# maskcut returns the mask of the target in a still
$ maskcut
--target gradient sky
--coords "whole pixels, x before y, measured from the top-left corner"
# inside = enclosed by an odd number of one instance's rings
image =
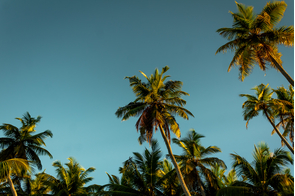
[[[0,82],[1,102],[0,123],[9,123],[20,127],[21,123],[13,118],[20,117],[27,111],[34,117],[39,115],[43,117],[36,129],[37,133],[48,129],[52,131],[54,136],[46,140],[47,148],[55,158],[41,157],[43,168],[50,174],[55,175],[52,163],[56,160],[66,163],[68,157],[74,157],[85,168],[93,166],[97,169],[90,176],[94,177],[92,183],[103,184],[109,183],[105,172],[119,176],[118,169],[134,152],[143,152],[147,144],[140,146],[137,140],[139,135],[135,129],[136,117],[123,122],[115,116],[115,110],[136,99],[127,81],[123,77],[136,75],[143,79],[139,70],[150,76],[155,69],[168,65],[171,69],[166,73],[174,80],[183,81],[183,90],[191,95],[183,98],[187,101],[186,108],[196,116],[187,120],[177,119],[183,136],[187,135],[189,129],[193,128],[206,137],[201,140],[205,147],[212,145],[220,147],[222,152],[215,155],[224,161],[231,170],[231,162],[229,154],[235,152],[252,162],[253,145],[263,141],[267,142],[271,150],[280,147],[280,138],[276,135],[271,136],[272,128],[266,118],[261,115],[251,120],[247,130],[242,115],[242,105],[245,100],[239,94],[253,94],[251,88],[262,83],[269,84],[273,89],[283,85],[288,88],[288,82],[280,73],[272,69],[263,72],[256,66],[251,75],[241,83],[238,78],[238,69],[226,72],[234,53],[219,54],[215,55],[216,50],[227,41],[216,33],[217,28],[231,27],[233,21],[229,11],[237,12],[235,0],[209,0],[205,1],[189,0],[182,1],[170,0],[86,0],[31,0],[27,1],[15,0],[0,0],[0,69],[1,73]],[[294,48],[280,47],[284,69],[294,78]],[[294,0],[285,0],[288,5],[284,17],[278,26],[294,24]],[[243,0],[238,2],[254,6],[254,10],[259,13],[268,0]],[[168,152],[158,131],[154,137],[159,140],[164,156]],[[174,155],[182,152],[178,146],[171,144]]]

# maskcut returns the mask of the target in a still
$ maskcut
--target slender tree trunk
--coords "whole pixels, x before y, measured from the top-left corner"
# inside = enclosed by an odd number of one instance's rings
[[[269,56],[272,62],[276,67],[288,81],[294,88],[294,81],[291,77],[284,69],[275,59],[270,53]]]
[[[178,177],[182,188],[186,196],[191,196],[191,195],[185,183],[179,167],[176,161],[174,156],[173,155],[171,147],[164,131],[161,125],[159,125],[160,130],[163,138],[165,142],[166,146],[168,150],[168,152],[174,166]]]
[[[294,154],[294,150],[285,138],[280,132],[275,125],[265,110],[264,109],[264,113],[271,124],[275,130],[277,134],[278,134],[281,139],[293,154]]]
[[[294,129],[291,129],[291,132],[292,144],[294,150]],[[293,122],[293,124],[294,124],[294,123]]]
[[[17,196],[17,193],[15,189],[12,181],[10,177],[10,171],[7,178],[7,179],[9,183],[11,191],[13,196]]]

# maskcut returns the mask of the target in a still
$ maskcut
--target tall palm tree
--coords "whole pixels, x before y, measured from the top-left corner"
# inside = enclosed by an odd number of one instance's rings
[[[216,153],[221,152],[220,148],[213,146],[205,147],[201,145],[200,139],[205,137],[197,133],[196,133],[194,129],[191,129],[186,137],[182,139],[173,138],[173,142],[183,149],[183,155],[175,155],[176,160],[180,162],[180,166],[184,175],[185,181],[189,188],[193,192],[199,192],[202,196],[206,196],[206,190],[207,188],[207,193],[215,187],[217,186],[218,182],[217,178],[212,171],[205,166],[216,166],[216,164],[223,168],[227,168],[226,167],[225,163],[221,160],[215,157],[209,157],[207,156]],[[207,185],[203,181],[203,179],[206,179]]]
[[[294,85],[294,81],[284,69],[280,58],[282,54],[278,52],[278,45],[281,44],[287,46],[293,46],[294,42],[294,26],[283,26],[279,28],[274,27],[279,23],[283,16],[287,5],[284,1],[276,1],[267,3],[260,14],[256,15],[253,10],[253,6],[247,6],[236,2],[238,11],[237,13],[230,12],[234,19],[232,28],[221,28],[217,30],[218,33],[229,40],[229,42],[220,47],[215,53],[224,52],[230,50],[234,52],[234,56],[229,66],[228,71],[234,66],[238,66],[240,71],[239,78],[243,81],[252,71],[254,64],[258,64],[263,71],[267,68],[267,62],[270,62],[270,66],[280,71],[293,87]]]
[[[269,147],[264,143],[260,143],[258,146],[254,145],[254,149],[253,156],[254,159],[252,163],[249,163],[246,159],[242,157],[237,154],[231,154],[231,156],[234,161],[233,166],[237,172],[237,176],[245,176],[246,181],[242,181],[236,180],[231,186],[223,188],[218,191],[217,196],[245,195],[260,196],[265,196],[294,195],[294,181],[283,169],[288,163],[293,164],[293,160],[289,152],[285,151],[280,148],[275,150],[274,152],[270,152]]]
[[[135,93],[136,97],[135,101],[131,102],[127,105],[118,109],[115,114],[118,118],[122,118],[123,121],[135,116],[140,116],[136,124],[136,128],[140,133],[139,142],[147,141],[150,143],[153,136],[153,132],[159,128],[166,145],[169,154],[176,171],[182,187],[186,195],[189,196],[190,194],[185,184],[178,165],[173,155],[170,143],[170,130],[178,137],[180,137],[180,131],[178,123],[176,122],[175,115],[177,115],[187,120],[189,115],[193,116],[192,113],[183,107],[187,102],[180,97],[183,95],[190,95],[182,90],[181,92],[182,85],[182,81],[174,81],[170,80],[165,82],[169,75],[163,76],[164,73],[168,71],[169,67],[165,66],[160,74],[158,69],[148,78],[142,71],[141,74],[147,79],[147,83],[143,82],[136,76],[126,77],[129,81],[133,91]]]
[[[92,185],[85,187],[85,184],[93,180],[93,178],[92,177],[88,177],[89,174],[95,170],[95,168],[91,167],[87,169],[82,168],[80,165],[74,158],[70,157],[69,159],[68,157],[69,162],[65,164],[67,168],[63,167],[61,162],[59,161],[55,161],[52,165],[56,168],[57,178],[54,177],[48,174],[43,175],[47,179],[44,183],[43,181],[44,184],[49,186],[53,195],[60,196],[67,196],[80,195],[80,196],[84,195],[88,195],[88,190],[90,190],[94,188],[99,188],[99,185]]]
[[[9,159],[0,161],[0,178],[3,179],[7,179],[8,182],[10,186],[11,192],[13,196],[17,196],[17,192],[16,191],[13,183],[11,177],[11,175],[21,175],[22,171],[26,171],[31,172],[31,169],[29,165],[27,160],[19,158],[11,158],[13,159]]]
[[[243,103],[242,108],[244,109],[243,112],[244,120],[247,120],[246,127],[248,127],[248,124],[251,119],[259,114],[259,111],[262,111],[263,113],[267,118],[281,139],[286,145],[293,154],[294,154],[294,150],[285,138],[280,132],[276,126],[273,121],[274,117],[274,110],[273,112],[275,102],[272,100],[272,96],[273,92],[271,92],[271,88],[267,86],[269,85],[260,84],[259,86],[255,86],[255,87],[251,89],[257,91],[255,92],[256,96],[251,95],[247,94],[240,94],[241,97],[246,97],[247,99],[248,100]]]
[[[276,92],[277,98],[278,99],[274,99],[275,105],[276,116],[278,117],[280,121],[279,122],[276,126],[278,130],[281,127],[283,127],[284,131],[282,135],[285,137],[289,134],[289,138],[292,143],[293,148],[294,150],[294,90],[293,88],[290,84],[288,90],[283,87],[279,87],[278,89],[272,91]],[[276,130],[273,130],[272,134],[274,134]],[[284,143],[282,140],[282,145],[284,145]]]
[[[4,133],[5,137],[0,138],[0,146],[3,150],[1,155],[1,159],[18,158],[26,159],[32,163],[37,165],[38,169],[42,169],[41,159],[39,159],[39,155],[47,155],[52,159],[52,154],[41,146],[46,146],[44,140],[48,137],[52,137],[53,135],[51,131],[47,130],[38,134],[32,135],[36,132],[35,127],[40,122],[41,118],[39,115],[37,118],[32,118],[28,112],[21,118],[15,118],[21,121],[22,127],[18,128],[10,124],[3,124],[0,128]]]

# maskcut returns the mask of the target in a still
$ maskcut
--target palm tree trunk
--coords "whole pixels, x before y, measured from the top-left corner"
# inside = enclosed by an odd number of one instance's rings
[[[10,171],[7,178],[7,179],[9,183],[11,191],[13,196],[17,196],[17,193],[15,189],[12,181],[10,177]]]
[[[294,88],[294,81],[290,76],[284,69],[275,59],[270,53],[269,56],[272,62],[276,67],[288,81]]]
[[[201,182],[201,180],[199,174],[197,174],[197,181],[199,188],[200,186],[200,191],[202,196],[206,196],[204,188]]]
[[[169,155],[174,166],[178,177],[182,188],[186,196],[191,196],[191,195],[185,183],[179,167],[173,155],[171,147],[164,131],[161,125],[159,125],[160,130],[163,138],[165,142]]]
[[[294,154],[294,150],[285,138],[285,137],[282,136],[282,135],[273,122],[267,113],[265,109],[264,112],[264,113],[271,124],[275,130],[277,134],[278,134],[281,139],[293,154]]]

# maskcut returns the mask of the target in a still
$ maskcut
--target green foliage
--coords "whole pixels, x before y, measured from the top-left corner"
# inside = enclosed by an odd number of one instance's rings
[[[24,183],[23,184],[24,186],[22,195],[27,195],[29,196],[34,195],[39,196],[43,195],[47,195],[49,194],[51,190],[49,186],[44,183],[49,180],[51,179],[47,175],[44,170],[43,172],[34,175],[35,177],[33,180],[30,176],[24,179]]]
[[[289,138],[292,143],[294,149],[294,90],[293,88],[290,84],[288,90],[283,87],[280,87],[275,90],[272,90],[276,93],[277,97],[277,98],[273,100],[275,104],[274,105],[275,116],[279,119],[279,123],[275,126],[279,129],[281,127],[284,129],[283,136],[286,137],[289,135]],[[272,134],[274,134],[275,130],[273,130]],[[282,140],[282,145],[284,145],[284,143]]]
[[[209,169],[206,167],[216,167],[216,164],[226,170],[226,164],[221,160],[215,157],[207,157],[216,153],[221,152],[220,148],[213,146],[205,147],[201,145],[200,139],[205,136],[198,134],[195,130],[191,129],[186,137],[182,139],[173,139],[173,142],[183,149],[183,155],[175,155],[176,160],[180,163],[181,170],[184,175],[185,181],[188,187],[191,192],[197,192],[203,195],[205,194],[211,194],[218,189],[218,177]]]
[[[248,94],[240,94],[240,97],[245,97],[248,99],[242,104],[244,120],[246,120],[247,121],[246,126],[247,128],[249,122],[253,117],[258,116],[260,111],[262,111],[264,115],[268,114],[272,120],[274,117],[273,104],[272,99],[272,95],[273,93],[271,89],[268,85],[260,84],[259,86],[255,86],[252,90],[255,90],[256,97]]]
[[[105,193],[112,195],[132,195],[145,196],[164,195],[163,192],[173,195],[179,192],[179,189],[171,190],[172,186],[168,187],[167,180],[169,180],[166,175],[171,171],[171,167],[166,169],[165,171],[162,170],[164,165],[162,161],[160,161],[161,156],[161,152],[157,142],[153,139],[151,142],[151,152],[147,149],[144,150],[143,154],[136,152],[133,153],[134,157],[130,158],[123,163],[123,167],[120,167],[119,171],[122,175],[121,179],[116,176],[107,174],[109,178],[109,184],[105,185],[106,189]],[[165,166],[169,167],[169,163],[165,162]]]
[[[31,166],[30,168],[29,163],[27,160],[19,158],[11,158],[13,159],[9,159],[0,161],[0,177],[1,181],[7,180],[8,183],[10,187],[11,192],[13,196],[17,196],[17,191],[16,193],[15,187],[11,178],[11,176],[23,176],[23,173],[32,171]],[[1,187],[3,192],[7,193],[9,193],[8,192],[7,188],[5,191],[5,183],[3,188],[3,186]]]
[[[43,176],[46,180],[47,181],[43,181],[44,185],[49,186],[51,191],[53,195],[59,196],[78,195],[80,196],[89,194],[89,190],[97,189],[97,190],[101,187],[98,185],[91,185],[87,187],[83,186],[94,179],[92,177],[88,177],[89,174],[95,170],[95,168],[91,167],[87,169],[82,168],[80,165],[74,158],[70,157],[69,159],[68,157],[69,162],[65,164],[67,168],[63,167],[60,161],[56,161],[52,164],[56,169],[57,178],[54,177],[48,174],[44,174],[44,176]]]
[[[254,145],[253,159],[254,159],[252,163],[249,163],[246,159],[242,157],[237,154],[231,154],[232,159],[234,160],[233,164],[233,168],[237,171],[237,176],[242,176],[245,180],[241,181],[237,180],[229,186],[219,190],[217,195],[220,196],[227,195],[225,196],[236,195],[251,195],[255,196],[268,195],[294,195],[294,180],[288,172],[282,169],[288,165],[286,164],[293,164],[293,160],[289,152],[285,151],[280,148],[275,150],[274,152],[270,152],[269,147],[264,143],[260,143],[258,146]]]
[[[29,163],[27,160],[19,158],[14,158],[10,159],[4,160],[0,162],[0,179],[4,179],[11,175],[11,174],[18,175],[22,175],[23,171],[24,170],[30,172],[32,171],[32,169],[29,165]]]
[[[276,126],[275,127],[274,121],[275,117],[277,117],[280,113],[282,119],[286,110],[284,112],[283,108],[287,108],[282,104],[287,102],[283,101],[285,100],[280,101],[280,99],[275,100],[271,98],[273,93],[271,89],[268,85],[260,84],[259,86],[255,86],[252,90],[256,90],[255,91],[256,96],[254,96],[246,94],[240,94],[241,97],[245,97],[248,99],[242,104],[244,120],[247,120],[246,127],[247,127],[249,122],[253,117],[258,116],[259,112],[262,111],[262,112],[267,118],[273,127],[275,131],[279,136],[281,139],[287,146],[294,155],[294,150],[283,135],[280,132],[278,128],[285,123],[284,119],[283,118],[280,125],[280,123]],[[290,109],[287,115],[285,115],[286,119],[290,122],[294,122],[293,117],[292,109]],[[293,131],[290,127],[290,130],[285,131],[285,135],[289,132],[293,133]],[[289,107],[292,108],[292,104],[290,102]]]

